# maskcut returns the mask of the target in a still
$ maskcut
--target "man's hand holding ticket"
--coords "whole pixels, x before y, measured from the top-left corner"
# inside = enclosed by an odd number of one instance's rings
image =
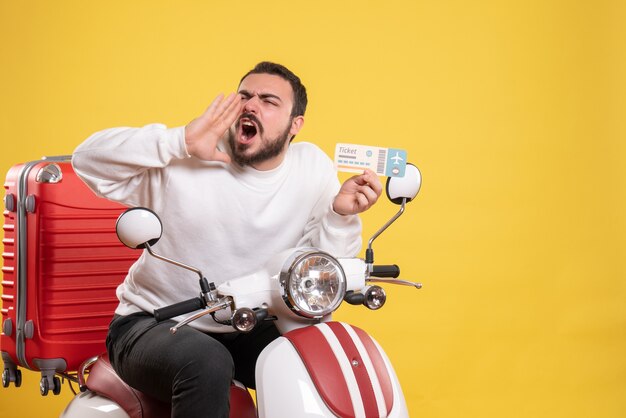
[[[347,172],[361,173],[366,169],[370,169],[380,176],[397,177],[403,177],[405,173],[407,154],[405,150],[343,143],[337,143],[335,150],[334,163],[337,170]]]

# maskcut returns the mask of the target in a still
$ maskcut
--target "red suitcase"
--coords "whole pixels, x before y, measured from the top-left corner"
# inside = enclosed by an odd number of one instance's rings
[[[105,351],[104,342],[108,326],[118,302],[115,295],[115,289],[139,254],[123,246],[116,238],[115,222],[124,207],[95,196],[75,174],[69,161],[70,156],[50,158],[14,166],[8,172],[5,184],[5,196],[2,283],[2,333],[0,339],[0,349],[4,363],[2,382],[5,388],[13,381],[17,387],[21,385],[21,373],[18,367],[41,371],[40,391],[44,396],[51,389],[56,395],[60,390],[60,380],[56,373],[66,374],[76,370],[85,359]]]

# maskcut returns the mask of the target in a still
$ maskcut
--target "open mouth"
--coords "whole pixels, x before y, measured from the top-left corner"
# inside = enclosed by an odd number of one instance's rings
[[[248,143],[252,141],[258,134],[262,134],[263,130],[262,126],[255,115],[249,113],[241,115],[239,122],[239,141],[242,143]]]
[[[241,139],[243,142],[247,142],[251,140],[257,133],[257,128],[254,123],[248,120],[245,120],[241,121]]]

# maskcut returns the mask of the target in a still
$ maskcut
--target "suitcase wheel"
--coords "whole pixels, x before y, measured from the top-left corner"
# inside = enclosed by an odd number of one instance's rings
[[[5,368],[2,374],[2,386],[6,388],[11,384],[9,383],[13,381],[16,387],[20,387],[22,382],[22,375],[21,370],[18,369],[14,370],[14,373],[11,373],[11,369]]]
[[[40,394],[43,396],[47,396],[47,395],[49,391],[49,384],[48,380],[44,377],[42,377],[40,381]]]
[[[47,396],[49,392],[50,388],[50,381],[48,377],[45,376],[40,379],[40,394],[43,396]],[[61,391],[61,382],[60,377],[54,376],[52,380],[52,391],[54,395],[59,395]]]
[[[59,395],[61,391],[61,382],[60,378],[55,376],[54,379],[54,383],[53,394],[55,395]]]

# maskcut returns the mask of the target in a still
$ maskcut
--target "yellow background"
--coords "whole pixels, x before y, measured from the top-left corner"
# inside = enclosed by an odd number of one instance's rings
[[[377,261],[400,264],[404,278],[424,281],[423,291],[388,287],[388,304],[378,313],[355,307],[342,308],[339,317],[367,329],[383,346],[394,363],[413,417],[626,417],[626,132],[624,120],[626,115],[626,7],[624,1],[526,0],[502,1],[235,1],[0,1],[0,171],[4,173],[13,163],[69,152],[92,132],[108,127],[162,122],[172,126],[183,125],[201,112],[218,92],[234,90],[241,75],[258,61],[268,59],[286,64],[302,77],[311,95],[306,124],[298,139],[315,142],[331,155],[336,141],[405,148],[425,177],[421,195],[392,229],[377,241]],[[70,398],[67,387],[61,397],[39,397],[36,373],[27,373],[22,389],[0,389],[1,417],[55,417]],[[396,209],[383,201],[364,218],[366,235],[373,233]]]

